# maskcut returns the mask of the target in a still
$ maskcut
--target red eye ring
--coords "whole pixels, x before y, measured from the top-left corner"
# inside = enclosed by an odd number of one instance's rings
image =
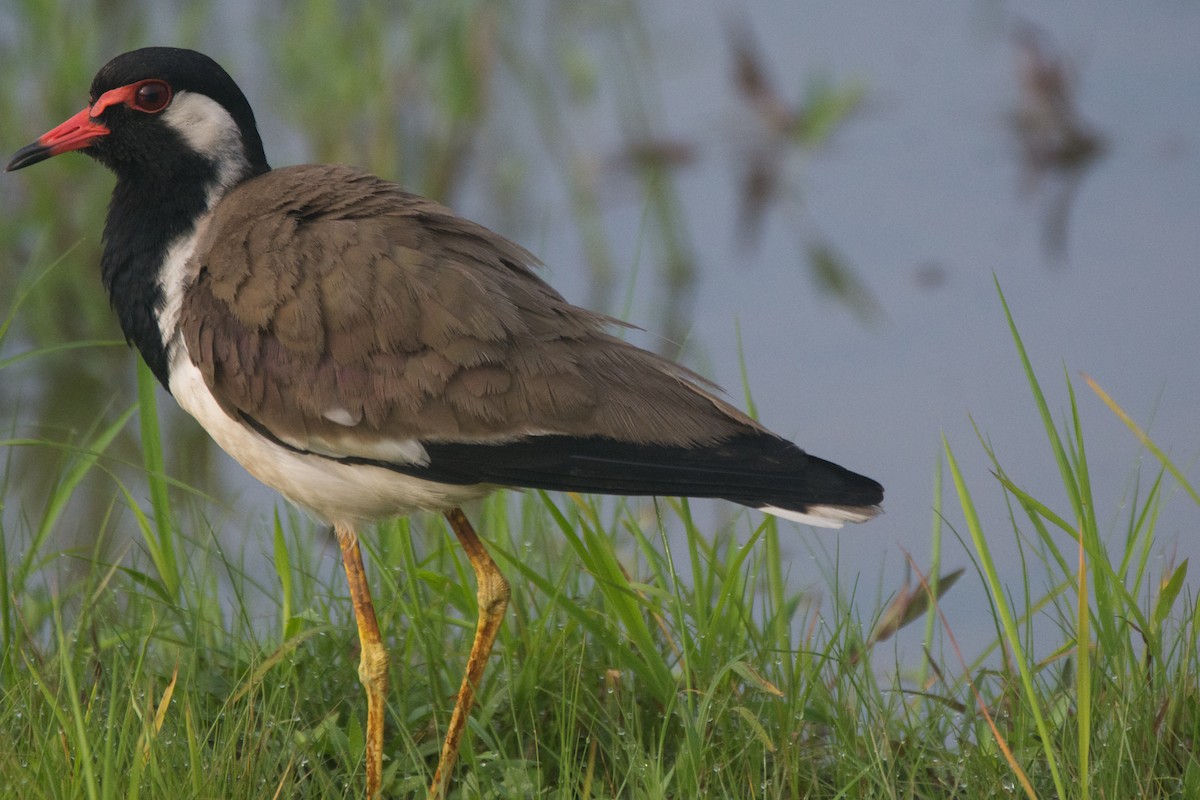
[[[164,81],[156,79],[148,79],[133,85],[129,104],[131,108],[146,113],[157,113],[163,110],[170,104],[172,97],[171,87]]]

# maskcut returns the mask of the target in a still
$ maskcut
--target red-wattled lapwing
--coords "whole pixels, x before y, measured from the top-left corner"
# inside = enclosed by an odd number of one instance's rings
[[[360,676],[368,694],[367,794],[374,798],[380,789],[386,662],[355,531],[372,521],[420,510],[444,511],[477,576],[479,612],[475,637],[430,792],[443,793],[509,596],[508,585],[458,506],[504,486],[632,495],[717,497],[814,525],[836,527],[875,516],[884,491],[878,483],[803,452],[714,395],[692,372],[609,334],[610,319],[573,306],[534,274],[535,259],[520,246],[398,186],[348,166],[310,165],[271,170],[247,99],[224,69],[203,54],[176,48],[145,48],[116,57],[96,74],[86,108],[14,155],[5,169],[15,170],[76,149],[104,163],[117,177],[104,232],[101,276],[125,333],[167,390],[249,472],[334,528],[346,569],[361,642]]]

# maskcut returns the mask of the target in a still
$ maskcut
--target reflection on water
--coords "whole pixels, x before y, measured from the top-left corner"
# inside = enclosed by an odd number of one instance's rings
[[[1023,166],[1023,185],[1028,193],[1045,195],[1043,244],[1048,255],[1060,260],[1066,253],[1069,212],[1081,180],[1103,151],[1103,138],[1079,115],[1075,100],[1077,77],[1054,47],[1045,31],[1030,23],[1019,23],[1013,37],[1017,52],[1020,101],[1014,116],[1014,126],[1020,143]]]
[[[748,19],[738,18],[728,24],[727,36],[733,64],[733,86],[757,124],[739,151],[740,177],[737,224],[739,248],[752,251],[758,247],[768,210],[776,206],[796,232],[799,252],[806,253],[815,288],[821,293],[852,308],[864,322],[878,318],[882,311],[867,285],[832,244],[824,240],[802,200],[802,179],[789,181],[788,161],[811,153],[828,144],[835,134],[849,123],[861,107],[867,90],[855,80],[836,86],[824,78],[810,80],[802,103],[786,100],[769,76],[765,57],[754,38]]]

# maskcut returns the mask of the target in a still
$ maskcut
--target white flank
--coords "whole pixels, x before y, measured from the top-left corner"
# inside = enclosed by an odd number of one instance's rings
[[[815,527],[832,528],[842,528],[845,522],[859,523],[867,521],[878,514],[878,509],[858,507],[830,505],[811,505],[805,513],[771,506],[760,506],[759,510],[779,517]]]
[[[352,412],[341,405],[325,410],[322,417],[348,429],[344,434],[326,435],[313,434],[303,441],[281,436],[284,441],[300,449],[337,458],[348,457],[358,457],[398,464],[424,466],[430,463],[428,452],[418,439],[375,439],[369,433],[366,439],[353,429],[362,422],[363,412]]]
[[[161,307],[157,309],[157,319],[162,341],[166,344],[168,364],[173,363],[177,336],[176,335],[184,294],[195,278],[196,266],[190,262],[199,236],[200,225],[175,240],[168,248],[158,275],[158,282],[161,295]]]
[[[217,444],[259,480],[278,491],[291,501],[326,522],[342,522],[354,525],[420,510],[442,510],[485,495],[495,487],[487,486],[453,486],[422,480],[379,467],[343,464],[320,456],[297,453],[275,444],[226,414],[213,397],[200,372],[192,362],[182,340],[172,344],[170,389],[180,406],[197,419]]]
[[[311,435],[306,441],[296,441],[287,437],[279,437],[295,447],[335,458],[350,457],[363,458],[403,465],[427,466],[430,462],[428,453],[419,440],[413,439],[386,439],[370,440],[348,433],[344,436],[336,437]]]

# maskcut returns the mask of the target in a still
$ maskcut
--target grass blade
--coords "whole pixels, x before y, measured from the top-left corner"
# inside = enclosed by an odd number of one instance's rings
[[[155,565],[166,589],[172,597],[176,597],[181,583],[180,566],[176,557],[174,526],[172,519],[157,407],[157,381],[144,361],[137,359],[137,379],[139,422],[144,466],[155,524],[149,532],[148,543],[155,554]]]
[[[1025,705],[1032,715],[1042,743],[1042,751],[1060,799],[1065,800],[1068,796],[1052,745],[1053,739],[1039,703],[1039,695],[1021,637],[1009,606],[1004,588],[1000,579],[970,493],[948,441],[943,437],[944,450],[952,481],[958,495],[970,537],[975,549],[993,602],[993,606],[1000,619],[1002,632],[1014,657],[1024,693]],[[1009,760],[1030,798],[1037,797],[1024,771],[1015,760]]]

